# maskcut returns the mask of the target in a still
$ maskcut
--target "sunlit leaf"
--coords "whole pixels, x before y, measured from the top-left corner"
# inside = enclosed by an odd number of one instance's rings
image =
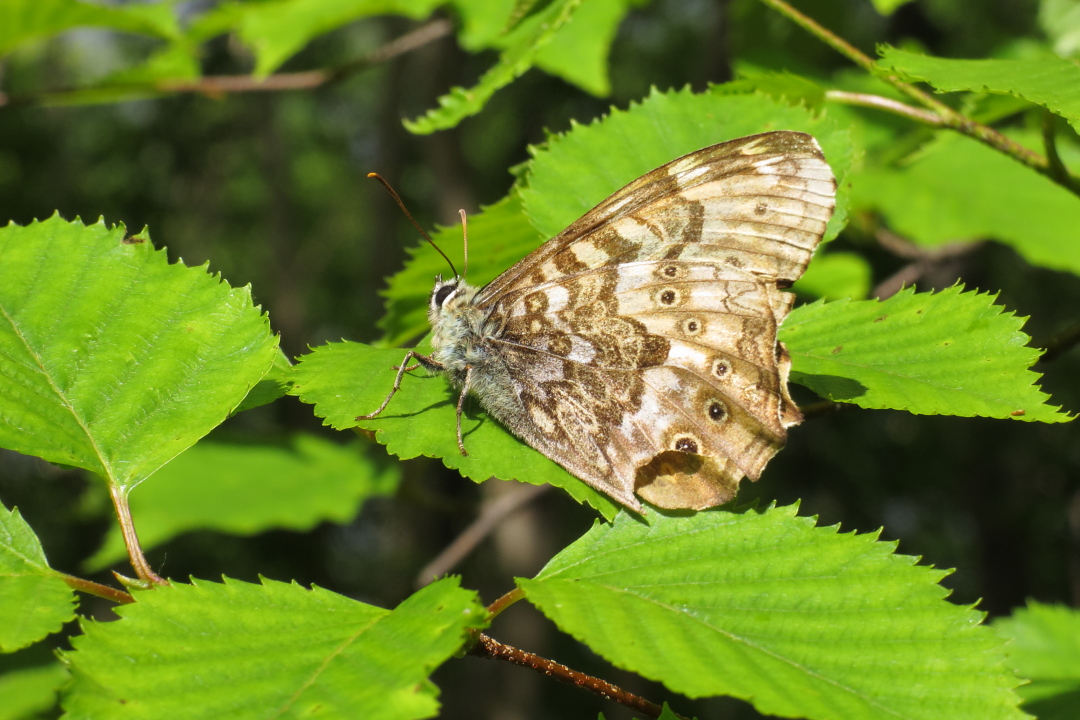
[[[866,297],[871,287],[871,269],[868,262],[861,256],[853,253],[841,252],[822,253],[818,252],[812,259],[803,276],[795,283],[793,290],[799,294],[830,300],[849,299],[858,300]]]
[[[941,92],[964,91],[1003,93],[1014,95],[1044,107],[1068,119],[1075,129],[1080,130],[1080,67],[1074,62],[1051,55],[1030,59],[981,59],[975,60],[940,58],[893,48],[884,48],[877,64],[883,71],[896,74],[907,80],[927,82]]]
[[[0,504],[0,652],[11,652],[37,641],[54,632],[74,617],[74,593],[67,585],[60,574],[49,567],[39,540],[20,515],[18,509],[9,511]]]
[[[133,3],[116,6],[109,6],[74,0],[4,0],[0,5],[0,57],[22,43],[47,37],[78,27],[97,27],[164,38],[177,38],[180,32],[171,3]]]
[[[878,720],[882,718],[978,720],[1021,719],[1012,688],[1018,682],[1004,666],[1003,642],[982,625],[978,611],[946,602],[947,591],[937,583],[947,572],[915,564],[915,558],[893,554],[895,543],[878,542],[874,535],[839,534],[836,527],[815,527],[813,519],[796,516],[794,506],[764,510],[712,511],[670,518],[653,511],[644,522],[624,513],[611,525],[599,524],[553,559],[535,579],[517,579],[527,598],[564,630],[619,667],[633,671],[691,697],[730,695],[748,700],[763,714],[819,720]]]
[[[319,588],[305,588],[264,579],[260,586],[230,579],[221,584],[202,581],[189,585],[176,584],[137,594],[137,602],[116,609],[121,619],[115,622],[83,621],[84,635],[73,638],[74,652],[64,653],[74,679],[62,702],[69,718],[153,719],[168,718],[230,718],[234,720],[312,717],[376,720],[407,720],[430,717],[438,711],[437,690],[427,677],[463,645],[469,629],[483,626],[486,614],[473,592],[460,589],[457,579],[448,578],[429,585],[390,611],[361,603]]]
[[[54,462],[86,468],[125,492],[202,437],[229,415],[270,367],[277,352],[277,339],[269,333],[267,318],[252,306],[249,289],[233,289],[203,269],[168,263],[164,250],[155,250],[145,232],[125,239],[124,227],[88,226],[54,217],[46,221],[0,229],[0,445]]]
[[[805,385],[824,397],[865,407],[900,409],[913,413],[1010,418],[1028,421],[1063,422],[1072,418],[1046,402],[1050,398],[1035,385],[1040,375],[1030,370],[1041,352],[1026,345],[1030,338],[1020,331],[1024,320],[994,304],[992,295],[964,291],[958,286],[936,293],[916,293],[909,288],[886,300],[843,301],[797,307],[781,327],[780,337],[792,355],[792,381]]]

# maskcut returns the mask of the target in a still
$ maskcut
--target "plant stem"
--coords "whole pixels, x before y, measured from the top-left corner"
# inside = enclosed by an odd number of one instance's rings
[[[62,578],[68,586],[75,590],[116,602],[118,604],[126,604],[134,602],[134,598],[128,593],[121,590],[88,580],[65,574],[62,574]]]
[[[628,692],[606,681],[590,676],[534,654],[499,642],[484,634],[479,634],[478,641],[468,653],[475,656],[506,661],[523,667],[527,667],[566,684],[578,687],[642,713],[649,718],[658,718],[663,711],[662,707],[643,698]]]
[[[487,609],[492,620],[508,607],[524,597],[523,593],[520,588],[515,588],[505,594],[489,605]]]
[[[156,574],[149,565],[141,548],[130,512],[127,495],[117,484],[109,482],[110,494],[132,566],[135,570],[138,577],[155,585],[169,585],[167,581]]]
[[[836,90],[829,90],[825,92],[826,100],[847,104],[874,108],[890,112],[932,126],[943,126],[942,117],[933,112],[912,106],[890,98],[864,93],[858,93]]]

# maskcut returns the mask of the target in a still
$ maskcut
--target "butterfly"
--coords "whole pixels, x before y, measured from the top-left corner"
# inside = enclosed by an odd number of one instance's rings
[[[384,410],[399,387],[403,373],[419,366],[446,374],[458,392],[457,439],[462,455],[461,412],[469,393],[509,431],[593,487],[638,513],[644,510],[639,498],[666,509],[706,509],[732,500],[743,476],[755,481],[801,416],[787,390],[790,359],[776,332],[793,305],[794,295],[782,291],[802,275],[834,211],[836,182],[817,142],[809,134],[778,130],[737,139],[687,154],[632,181],[481,289],[459,277],[437,278],[429,299],[432,354],[408,353],[381,408],[357,419],[372,419]]]

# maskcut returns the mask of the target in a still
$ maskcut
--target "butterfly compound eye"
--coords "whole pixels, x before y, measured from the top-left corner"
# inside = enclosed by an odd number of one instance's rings
[[[458,287],[454,284],[448,284],[438,287],[433,296],[433,305],[436,307],[442,307],[447,299]]]

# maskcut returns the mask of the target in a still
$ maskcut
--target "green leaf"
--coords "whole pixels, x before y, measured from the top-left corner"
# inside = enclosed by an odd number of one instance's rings
[[[420,19],[430,14],[444,0],[270,0],[265,2],[225,2],[200,19],[191,32],[194,37],[205,40],[234,28],[242,40],[255,51],[256,63],[254,74],[258,77],[266,77],[316,37],[363,18],[381,15],[401,15],[414,19]]]
[[[483,286],[530,251],[539,246],[544,239],[532,228],[524,214],[516,191],[512,190],[505,198],[468,218],[470,252],[468,282]],[[436,275],[449,276],[450,272],[444,259],[426,242],[409,249],[409,257],[403,269],[391,278],[383,295],[387,299],[386,313],[379,323],[385,334],[383,344],[399,345],[422,335],[430,329],[427,313],[429,298]],[[461,226],[440,227],[433,235],[433,241],[461,267],[460,254],[456,249],[462,247]]]
[[[1048,398],[1035,384],[1040,376],[1029,369],[1042,352],[1026,345],[1030,338],[1020,331],[1024,320],[994,304],[992,296],[955,287],[936,293],[916,293],[910,287],[886,300],[846,301],[813,304],[796,308],[781,327],[779,335],[793,357],[791,379],[834,401],[853,403],[862,407],[900,409],[913,413],[1010,418],[1027,421],[1064,422],[1072,417],[1047,403]]]
[[[611,88],[608,76],[608,57],[617,29],[633,4],[641,4],[635,0],[591,0],[583,3],[566,24],[537,54],[534,61],[535,66],[567,81],[594,95],[603,97],[610,94]]]
[[[415,120],[405,120],[404,125],[411,133],[426,134],[456,126],[464,118],[478,113],[495,92],[519,77],[532,67],[536,56],[543,46],[550,42],[558,30],[567,22],[582,0],[554,0],[549,6],[521,25],[518,41],[503,52],[495,66],[489,69],[472,88],[455,87],[438,99],[439,107],[428,111],[425,115]]]
[[[9,511],[0,504],[0,652],[11,652],[37,641],[58,630],[74,617],[75,594],[66,584],[62,575],[49,567],[39,540],[20,515],[18,509]]]
[[[0,446],[92,471],[125,493],[224,420],[272,365],[278,340],[270,334],[267,318],[252,306],[249,289],[233,289],[203,269],[168,263],[164,250],[155,250],[145,233],[125,239],[124,228],[68,223],[56,216],[46,221],[0,229]]]
[[[662,93],[654,90],[647,99],[627,110],[613,110],[609,116],[588,126],[575,125],[571,131],[551,138],[544,149],[534,150],[527,177],[527,186],[520,191],[526,213],[543,236],[552,237],[625,184],[682,155],[716,143],[764,131],[785,129],[804,131],[816,136],[839,182],[836,210],[825,236],[833,238],[846,221],[846,199],[844,178],[851,163],[853,151],[849,135],[824,115],[815,115],[801,107],[796,107],[759,95],[727,95],[719,88],[712,92],[697,94],[684,90]]]
[[[853,179],[854,205],[881,212],[893,230],[919,244],[932,247],[960,240],[991,238],[1008,244],[1033,264],[1080,274],[1080,199],[1063,188],[996,151],[967,138],[950,137],[934,143],[913,162],[901,168],[868,168]],[[1080,163],[1080,151],[1063,142],[1058,145],[1066,165]],[[1029,147],[1039,146],[1035,135],[1018,134],[1013,137]]]
[[[373,420],[357,421],[355,416],[376,410],[392,388],[396,372],[392,367],[400,364],[408,351],[397,349],[377,349],[357,342],[329,343],[302,357],[294,370],[294,383],[290,393],[315,406],[315,413],[337,430],[358,427],[377,431],[376,440],[387,446],[387,451],[404,459],[422,456],[440,458],[445,465],[478,482],[491,478],[516,479],[538,485],[546,483],[563,488],[578,502],[586,502],[608,518],[617,514],[619,505],[586,485],[549,459],[517,439],[473,402],[466,403],[462,418],[462,430],[468,457],[461,456],[456,441],[456,404],[458,395],[441,376],[429,376],[422,370],[404,374],[401,388],[381,415]]]
[[[84,635],[73,638],[74,651],[63,654],[72,669],[73,681],[64,698],[65,717],[73,720],[92,719],[229,718],[233,720],[310,717],[397,720],[431,717],[438,709],[437,690],[427,678],[431,672],[461,648],[468,630],[484,626],[486,614],[473,592],[461,589],[456,578],[446,578],[415,593],[392,612],[351,600],[320,588],[309,589],[265,579],[259,585],[233,580],[174,585],[138,593],[136,603],[118,608],[119,622],[83,622]]]
[[[1080,0],[1043,0],[1039,5],[1038,20],[1041,29],[1052,42],[1055,53],[1064,57],[1074,57],[1080,54]]]
[[[1074,128],[1080,131],[1080,66],[1068,60],[1051,55],[1033,59],[982,59],[976,60],[939,58],[887,47],[882,49],[877,65],[885,73],[898,75],[904,80],[929,82],[939,92],[968,91],[1010,94],[1046,108],[1066,118]]]
[[[1028,607],[1019,609],[1010,617],[1000,618],[993,623],[1000,636],[1010,640],[1006,648],[1008,655],[1007,662],[1019,675],[1030,680],[1030,684],[1021,686],[1016,690],[1024,700],[1024,709],[1042,720],[1075,720],[1077,709],[1080,705],[1080,612],[1073,608],[1049,605],[1029,601]]]
[[[304,531],[323,521],[345,523],[353,518],[366,498],[394,493],[400,479],[400,463],[374,462],[366,451],[367,443],[341,446],[312,435],[296,435],[289,448],[260,445],[234,445],[204,441],[187,450],[156,473],[153,482],[146,483],[130,495],[130,505],[144,551],[161,544],[182,533],[199,528],[241,535],[251,535],[274,528]],[[111,527],[104,546],[86,563],[89,570],[98,570],[126,557],[126,549],[118,524]]]
[[[871,287],[871,269],[868,262],[861,256],[854,253],[842,252],[830,252],[814,256],[805,273],[794,285],[794,291],[801,295],[809,295],[827,300],[851,299],[858,300],[866,297]]]
[[[0,697],[3,701],[0,705],[0,720],[26,720],[55,707],[59,687],[67,681],[69,675],[66,669],[60,663],[53,663],[48,665],[17,670],[0,675]]]
[[[764,510],[710,511],[673,518],[654,512],[643,522],[624,513],[610,525],[598,524],[550,562],[535,579],[516,580],[528,599],[557,625],[618,666],[664,683],[669,689],[694,697],[729,695],[749,700],[763,714],[815,719],[878,720],[882,718],[974,720],[1022,719],[1012,688],[1018,682],[1004,669],[1002,643],[989,629],[979,625],[981,613],[945,602],[947,591],[937,583],[947,572],[915,565],[915,558],[893,554],[895,543],[877,542],[874,535],[839,534],[836,527],[821,528],[789,507]]]
[[[274,362],[270,370],[249,392],[242,402],[232,413],[235,414],[270,403],[286,395],[291,381],[292,363],[280,348],[275,356]]]
[[[31,41],[44,38],[78,27],[102,27],[125,32],[155,36],[166,39],[178,38],[181,34],[173,11],[172,3],[142,3],[111,7],[72,0],[4,0],[0,5],[0,56],[7,54],[16,46]]]

